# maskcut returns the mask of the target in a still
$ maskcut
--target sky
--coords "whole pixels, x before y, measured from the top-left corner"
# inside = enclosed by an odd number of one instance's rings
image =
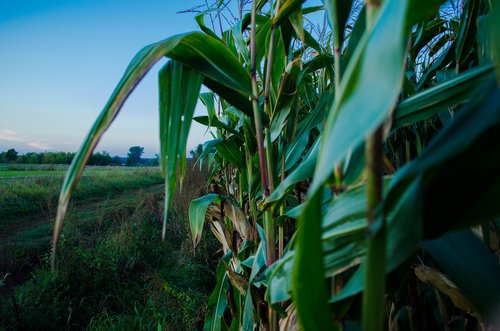
[[[0,0],[0,152],[14,147],[19,153],[50,151],[77,151],[92,124],[102,109],[131,59],[142,47],[173,35],[199,29],[192,13],[180,14],[176,13],[204,3],[203,0],[46,0]],[[166,62],[162,59],[147,75],[132,94],[111,126],[97,146],[96,151],[106,151],[113,155],[125,156],[130,146],[138,145],[145,147],[144,157],[152,157],[159,151],[158,134],[158,102],[157,79],[158,70]],[[187,148],[188,151],[211,138],[205,127],[193,122]],[[195,115],[202,115],[206,112],[199,101]],[[320,0],[310,0],[310,5],[318,5]]]
[[[198,29],[192,13],[177,15],[178,11],[189,9],[201,2],[197,0],[169,1],[142,0],[0,0],[0,152],[14,147],[20,153],[48,151],[76,151],[116,85],[132,57],[144,46],[176,34]],[[136,145],[145,146],[145,157],[151,157],[158,153],[157,74],[164,61],[160,61],[150,72],[129,98],[119,115],[101,140],[96,151],[106,150],[112,155],[126,155],[129,147]],[[193,123],[188,144],[188,151],[209,138],[203,126]],[[198,104],[196,114],[200,115],[204,113],[203,107]]]

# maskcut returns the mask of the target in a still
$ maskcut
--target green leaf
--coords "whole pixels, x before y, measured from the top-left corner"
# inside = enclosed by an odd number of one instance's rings
[[[324,5],[328,16],[329,22],[333,32],[334,44],[336,48],[340,48],[343,42],[344,34],[344,30],[352,5],[352,1],[338,0],[331,0],[327,1],[323,0]]]
[[[169,61],[161,70],[159,76],[159,88],[160,148],[160,161],[162,172],[165,177],[165,210],[162,234],[162,239],[164,239],[166,234],[166,224],[168,217],[171,202],[178,179],[179,161],[186,158],[186,145],[193,114],[197,101],[202,82],[202,76],[195,71],[175,61]],[[180,167],[181,172],[180,177],[184,176],[182,172],[184,167]]]
[[[280,259],[273,264],[273,271],[269,277],[269,281],[268,288],[266,294],[268,296],[270,304],[273,304],[290,299],[290,291],[292,287],[291,279],[291,275],[293,267],[294,261],[295,251],[288,252]]]
[[[463,12],[461,16],[460,25],[460,29],[458,34],[455,52],[456,61],[460,64],[463,64],[472,48],[473,44],[477,41],[477,18],[479,13],[480,5],[480,1],[475,1],[465,0],[463,4]]]
[[[236,47],[239,53],[247,64],[250,62],[250,57],[249,50],[243,36],[242,32],[242,22],[244,21],[239,21],[235,26],[233,29],[233,36]]]
[[[211,193],[191,201],[189,209],[189,220],[190,226],[193,242],[195,248],[201,238],[203,227],[205,221],[205,217],[208,206],[215,202],[221,203],[221,199],[219,195]]]
[[[114,91],[87,135],[79,151],[76,155],[68,171],[60,193],[58,209],[55,223],[53,239],[53,258],[55,259],[56,246],[61,232],[63,222],[68,206],[71,195],[77,184],[88,159],[102,136],[116,117],[125,101],[137,85],[155,63],[165,55],[200,72],[205,77],[204,83],[229,101],[233,103],[242,110],[252,114],[251,104],[247,96],[252,95],[250,74],[242,67],[238,60],[219,40],[198,32],[194,32],[174,36],[143,48],[132,60]]]
[[[205,92],[199,94],[199,97],[202,102],[206,108],[207,109],[208,117],[208,127],[212,126],[211,125],[210,123],[212,118],[216,118],[216,114],[214,101],[214,97],[212,92]]]
[[[500,20],[497,18],[500,17],[500,1],[496,0],[490,1],[491,7],[491,12],[489,16],[490,32],[490,39],[491,47],[493,54],[495,65],[495,69],[497,77],[497,81],[498,81],[500,85]]]
[[[287,18],[296,10],[298,9],[305,0],[288,0],[280,7],[278,12],[276,14],[273,19],[273,24],[277,26],[281,25],[284,21]]]
[[[308,201],[306,207],[299,220],[299,226],[297,234],[297,245],[292,275],[293,295],[301,327],[306,330],[333,330],[337,329],[331,319],[331,312],[328,305],[327,298],[327,290],[324,277],[323,256],[323,251],[321,243],[321,193],[315,193]]]
[[[424,238],[432,238],[440,235],[447,231],[480,224],[500,214],[500,205],[494,202],[500,189],[500,175],[498,171],[500,164],[500,156],[498,152],[500,137],[500,92],[493,78],[489,83],[481,86],[467,106],[460,110],[450,124],[443,129],[431,142],[418,158],[400,170],[395,177],[389,194],[388,203],[398,200],[401,193],[412,180],[418,176],[422,176],[422,189],[424,218]],[[464,195],[463,192],[475,192],[470,195]],[[473,178],[469,178],[471,173],[475,174]]]
[[[192,119],[199,123],[207,126],[208,127],[212,126],[221,129],[223,129],[235,135],[240,136],[241,136],[241,134],[233,128],[228,125],[225,123],[219,120],[215,117],[210,118],[209,116],[197,116]]]
[[[372,31],[362,39],[354,57],[350,62],[341,83],[341,92],[329,113],[322,137],[322,141],[314,178],[309,192],[316,192],[327,178],[333,173],[336,164],[342,160],[349,151],[364,141],[365,137],[383,122],[395,105],[400,91],[406,54],[408,32],[406,16],[408,8],[408,1],[401,1],[391,0],[385,2],[378,19]]]
[[[459,232],[449,233],[438,239],[424,242],[422,245],[431,255],[441,268],[450,278],[470,301],[486,319],[494,320],[500,316],[500,267],[497,260],[477,237],[469,230]]]
[[[304,159],[285,179],[285,180],[280,183],[266,200],[266,204],[269,204],[282,198],[290,187],[301,181],[311,177],[314,171],[319,150],[319,138],[313,145],[310,150],[308,154]]]
[[[493,67],[487,66],[477,67],[426,90],[418,93],[406,99],[397,106],[394,114],[392,130],[395,130],[401,127],[406,126],[427,118],[449,108],[469,100],[475,90],[475,87],[490,79],[493,74]]]
[[[366,8],[364,5],[360,12],[348,39],[347,40],[347,45],[343,53],[344,65],[348,66],[357,48],[360,44],[366,29]]]
[[[203,144],[203,150],[199,157],[197,163],[199,160],[200,164],[200,169],[202,165],[202,163],[205,157],[209,156],[217,144],[219,144],[222,140],[222,138],[217,138],[217,139],[205,141]],[[210,166],[209,163],[208,166]]]
[[[219,39],[219,37],[210,29],[205,25],[204,21],[204,17],[205,13],[200,13],[202,14],[197,15],[194,17],[200,28],[200,29],[208,35],[215,38]]]
[[[235,166],[239,169],[243,168],[243,162],[242,158],[243,154],[240,152],[240,148],[234,139],[230,139],[224,140],[219,143],[215,147],[218,153],[222,155],[226,160]]]
[[[223,322],[222,321],[223,315],[228,303],[228,298],[227,293],[230,285],[225,265],[225,263],[228,263],[231,257],[231,252],[228,252],[221,260],[217,268],[217,274],[216,276],[217,282],[216,286],[209,299],[207,307],[207,312],[204,327],[204,331],[212,331],[221,330]]]

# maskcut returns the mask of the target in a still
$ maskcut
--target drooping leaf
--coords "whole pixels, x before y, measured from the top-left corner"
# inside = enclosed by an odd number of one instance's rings
[[[198,25],[203,32],[210,36],[218,39],[219,37],[210,29],[205,25],[204,20],[204,13],[202,13],[200,14],[195,16],[195,19],[198,24]]]
[[[454,305],[458,308],[477,318],[480,321],[482,321],[482,317],[478,314],[477,310],[469,301],[463,294],[462,292],[448,277],[437,270],[429,267],[419,265],[414,268],[415,274],[420,281],[427,283],[441,292],[448,296]]]
[[[242,135],[241,134],[233,128],[225,123],[219,120],[215,117],[210,118],[209,116],[197,116],[192,119],[199,123],[205,125],[209,127],[212,126],[221,129],[223,129],[229,132],[238,136]]]
[[[209,92],[199,93],[199,97],[202,102],[206,108],[207,109],[208,117],[208,125],[210,128],[210,122],[212,118],[216,118],[216,114],[213,93]]]
[[[205,141],[203,144],[203,148],[202,152],[199,157],[198,160],[200,163],[200,168],[201,168],[203,160],[212,153],[212,152],[216,145],[220,143],[222,140],[222,138],[217,138],[217,139]],[[209,163],[208,166],[210,166]]]
[[[159,93],[160,143],[160,162],[163,173],[165,177],[165,209],[162,236],[164,240],[166,233],[166,223],[168,218],[171,201],[175,190],[178,177],[177,171],[183,168],[179,169],[179,161],[186,158],[186,145],[192,118],[198,97],[202,82],[202,76],[197,72],[175,61],[169,61],[160,72],[159,77]]]
[[[205,224],[205,216],[207,209],[209,205],[215,202],[221,202],[220,195],[211,193],[191,201],[189,209],[189,220],[192,238],[194,247],[196,246],[201,238],[204,222]]]
[[[228,51],[221,42],[216,39],[198,32],[194,32],[174,36],[144,48],[132,60],[114,91],[87,135],[79,151],[74,158],[66,177],[61,190],[53,237],[53,249],[54,253],[61,231],[63,222],[71,195],[77,184],[89,157],[102,136],[119,112],[122,106],[135,87],[154,64],[163,56],[167,56],[200,72],[205,78],[204,83],[211,87],[223,97],[236,104],[243,111],[252,112],[251,105],[247,97],[252,94],[250,74],[242,67],[235,56]]]

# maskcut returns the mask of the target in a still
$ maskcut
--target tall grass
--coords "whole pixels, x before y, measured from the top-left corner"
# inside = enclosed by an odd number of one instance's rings
[[[31,171],[36,168],[36,175],[28,177],[0,178],[0,220],[0,224],[9,218],[17,218],[21,216],[36,214],[40,214],[53,218],[57,205],[58,191],[63,181],[64,172],[57,175],[44,175],[50,170],[45,165],[26,169],[22,171]],[[89,167],[84,173],[81,180],[82,185],[75,191],[75,202],[93,198],[101,198],[129,190],[164,182],[160,172],[157,168],[141,167],[135,168],[113,167]],[[57,169],[68,168],[64,166],[56,166]]]
[[[65,252],[58,261],[58,271],[53,275],[49,269],[49,231],[44,231],[43,240],[38,247],[33,247],[31,241],[40,239],[36,229],[24,231],[14,242],[3,243],[1,250],[0,267],[2,276],[8,274],[6,281],[0,289],[0,326],[9,329],[79,329],[108,330],[112,329],[131,330],[149,330],[158,328],[172,330],[198,330],[202,325],[209,293],[213,285],[213,271],[217,258],[215,241],[204,238],[200,244],[203,250],[195,254],[188,233],[185,210],[179,210],[189,204],[191,197],[204,193],[205,173],[189,165],[183,190],[174,194],[173,209],[168,226],[168,241],[160,241],[160,226],[163,216],[162,189],[138,190],[133,194],[113,196],[110,200],[100,202],[84,200],[92,194],[92,184],[108,194],[157,181],[158,170],[138,168],[125,170],[113,175],[105,170],[89,171],[86,179],[89,190],[81,193],[80,207],[69,212],[70,222],[64,227],[62,243]],[[123,174],[138,177],[127,181]],[[24,271],[34,271],[30,274],[18,275]]]

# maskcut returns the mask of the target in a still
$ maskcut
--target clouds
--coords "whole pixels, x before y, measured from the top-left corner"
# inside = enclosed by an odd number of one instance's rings
[[[52,149],[52,146],[46,143],[40,142],[29,142],[28,145],[34,148],[41,150],[47,150]]]
[[[24,137],[19,136],[15,131],[9,130],[0,130],[0,140],[10,141],[15,142],[20,142],[24,141],[23,138]]]
[[[0,147],[4,144],[6,148],[11,148],[11,147],[30,150],[34,148],[43,151],[52,149],[52,145],[48,144],[46,139],[37,139],[20,134],[15,131],[7,129],[3,129],[5,130],[0,130]]]

